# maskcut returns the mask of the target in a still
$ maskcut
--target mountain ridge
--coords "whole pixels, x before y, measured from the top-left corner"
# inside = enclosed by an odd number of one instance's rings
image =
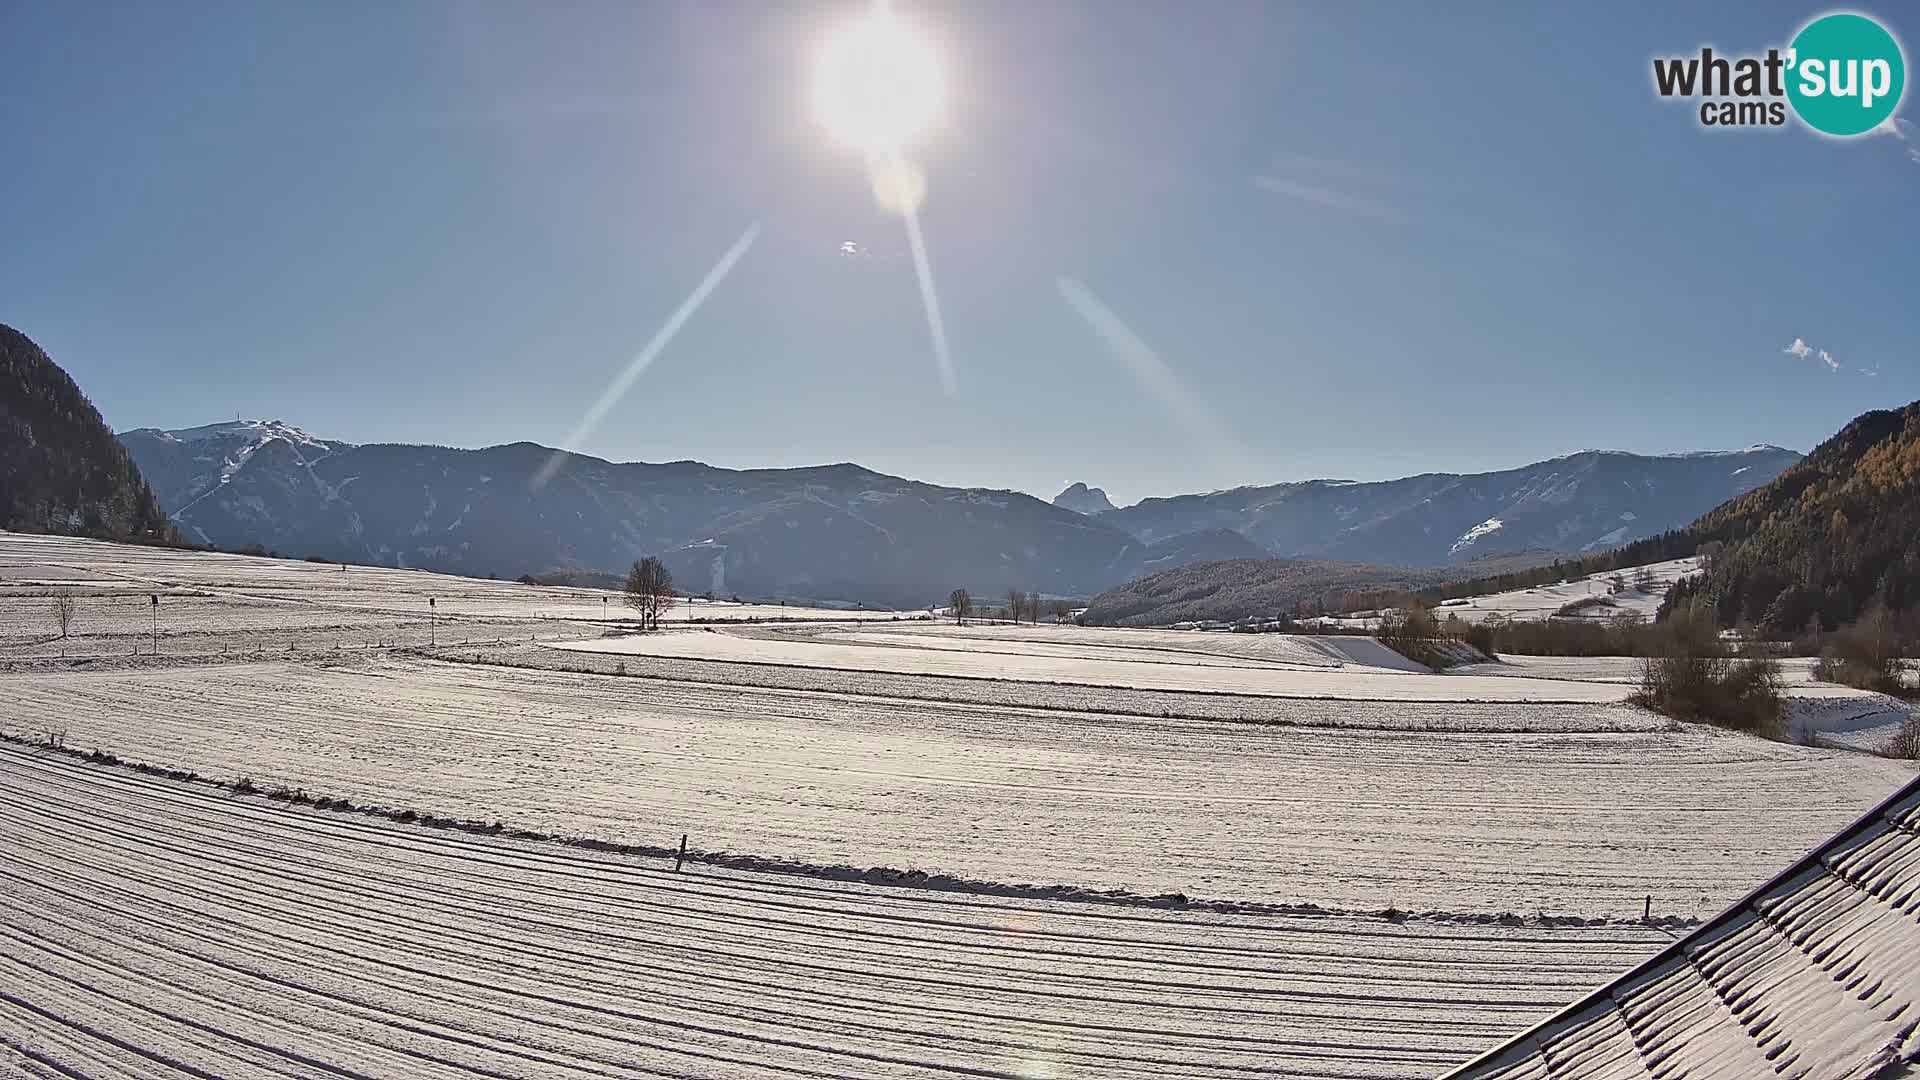
[[[1538,548],[1570,552],[1606,548],[1682,526],[1707,509],[1771,479],[1801,456],[1791,450],[1762,446],[1737,450],[1649,456],[1623,451],[1581,451],[1509,469],[1483,473],[1426,472],[1387,481],[1313,480],[1243,486],[1210,493],[1150,498],[1099,516],[1146,541],[1205,527],[1235,529],[1262,548],[1284,557],[1325,558],[1404,566],[1446,566],[1488,555]]]
[[[1519,528],[1529,515],[1508,510],[1515,492],[1538,494],[1574,454],[1498,474],[1428,474],[1384,482],[1302,481],[1151,500],[1090,515],[1013,490],[928,484],[848,462],[781,468],[733,469],[695,461],[617,462],[520,441],[473,449],[398,443],[353,443],[323,438],[282,420],[238,420],[178,429],[133,428],[119,436],[184,534],[200,542],[486,576],[569,571],[617,572],[641,554],[660,554],[687,591],[802,596],[915,606],[936,601],[955,585],[993,594],[1011,587],[1072,596],[1092,595],[1127,580],[1194,562],[1287,556],[1440,567],[1511,549],[1568,550],[1567,536],[1586,544],[1607,531],[1592,527],[1589,499],[1569,489],[1548,528]],[[1462,511],[1449,490],[1513,477]],[[1716,501],[1689,495],[1689,518]],[[1624,462],[1675,461],[1609,451]],[[1481,503],[1514,517],[1497,525]],[[549,484],[535,481],[557,459]]]
[[[931,602],[957,585],[992,593],[1014,587],[1077,596],[1103,586],[1110,566],[1128,572],[1150,555],[1127,534],[1019,492],[939,487],[845,463],[786,469],[734,470],[693,461],[619,463],[522,442],[475,449],[332,441],[261,421],[189,429],[197,438],[154,428],[129,429],[121,438],[155,478],[155,486],[187,535],[222,548],[258,546],[303,555],[502,577],[562,570],[617,571],[642,554],[662,555],[686,591],[853,599],[912,607]],[[558,452],[559,468],[538,483]]]

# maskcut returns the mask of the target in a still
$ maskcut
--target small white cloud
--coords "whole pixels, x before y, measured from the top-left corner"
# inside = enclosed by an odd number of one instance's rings
[[[1913,124],[1901,118],[1890,116],[1873,130],[1869,134],[1890,136],[1905,145],[1907,158],[1916,164],[1920,164],[1920,138],[1916,138],[1916,132]]]
[[[1817,354],[1820,360],[1826,364],[1831,370],[1836,371],[1841,370],[1841,364],[1826,350],[1820,349]]]
[[[1806,359],[1812,354],[1813,350],[1802,338],[1796,337],[1791,344],[1783,350],[1786,354],[1791,355],[1798,359]]]

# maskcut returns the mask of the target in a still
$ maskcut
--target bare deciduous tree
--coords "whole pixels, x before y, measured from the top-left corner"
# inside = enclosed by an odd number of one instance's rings
[[[1882,604],[1877,604],[1856,621],[1840,628],[1828,636],[1814,671],[1815,677],[1884,693],[1899,695],[1906,691],[1902,657],[1904,643],[1897,618]]]
[[[1008,595],[1008,610],[1010,619],[1017,624],[1024,616],[1028,602],[1028,594],[1016,589],[1010,589]]]
[[[966,618],[972,614],[972,601],[969,593],[963,588],[956,588],[950,594],[948,600],[949,609],[957,624],[964,624]]]
[[[1063,599],[1057,599],[1050,605],[1050,613],[1056,623],[1065,623],[1072,617],[1073,605],[1071,601]]]
[[[642,630],[657,630],[662,614],[676,602],[671,574],[660,559],[654,556],[648,556],[632,564],[625,585],[626,603],[638,613]]]
[[[1920,710],[1910,710],[1900,727],[1890,739],[1883,751],[1890,757],[1912,760],[1920,760]]]
[[[51,602],[52,614],[59,633],[59,638],[68,638],[75,610],[75,599],[70,593],[62,592],[54,595]]]

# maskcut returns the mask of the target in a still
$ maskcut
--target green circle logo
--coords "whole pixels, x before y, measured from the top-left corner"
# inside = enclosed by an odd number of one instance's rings
[[[1820,17],[1803,28],[1790,44],[1787,95],[1796,114],[1813,129],[1831,136],[1848,137],[1867,133],[1888,119],[1898,107],[1904,91],[1904,60],[1899,43],[1875,20],[1854,13],[1836,13]]]

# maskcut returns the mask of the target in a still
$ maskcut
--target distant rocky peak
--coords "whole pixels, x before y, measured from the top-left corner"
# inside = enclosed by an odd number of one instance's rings
[[[1091,487],[1081,482],[1075,482],[1065,489],[1052,500],[1053,505],[1089,516],[1104,513],[1115,509],[1104,490],[1097,487]]]

